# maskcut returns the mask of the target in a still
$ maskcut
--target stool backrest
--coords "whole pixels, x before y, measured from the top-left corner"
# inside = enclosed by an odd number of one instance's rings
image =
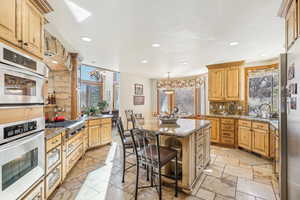
[[[125,132],[122,121],[121,117],[120,116],[117,120],[116,125],[117,123],[118,132],[121,139],[123,146],[126,139],[125,136]]]
[[[137,160],[141,161],[141,163],[152,166],[157,167],[159,167],[160,163],[160,155],[159,136],[160,135],[155,132],[146,131],[139,129],[132,129],[130,130],[133,143],[135,152],[136,154]]]

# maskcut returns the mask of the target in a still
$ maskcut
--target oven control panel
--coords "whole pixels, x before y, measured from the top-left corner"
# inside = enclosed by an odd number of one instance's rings
[[[32,122],[28,122],[20,124],[14,125],[7,127],[4,128],[4,138],[2,139],[8,139],[8,138],[23,134],[37,129],[37,121],[30,121]]]

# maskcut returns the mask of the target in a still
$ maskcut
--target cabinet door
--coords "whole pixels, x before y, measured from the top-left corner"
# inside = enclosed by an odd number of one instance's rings
[[[97,146],[101,144],[100,131],[101,131],[100,126],[92,126],[90,127],[89,128],[89,147],[92,147]]]
[[[112,134],[111,127],[111,123],[105,123],[107,124],[103,124],[101,127],[101,144],[106,144],[111,142],[112,140]]]
[[[264,130],[257,129],[253,129],[252,136],[252,151],[260,154],[264,156],[269,157],[269,135],[268,131]]]
[[[225,88],[224,81],[224,77],[225,73],[224,69],[210,69],[208,73],[209,85],[208,94],[209,100],[223,100],[224,98],[224,86]]]
[[[21,30],[19,26],[20,24],[21,14],[20,16],[21,11],[20,6],[20,0],[4,0],[6,1],[1,1],[0,12],[0,38],[17,45],[20,38],[21,37],[20,32]]]
[[[219,126],[219,119],[217,118],[208,118],[209,121],[210,119],[211,125],[211,142],[219,143],[218,142],[220,141]]]
[[[240,72],[239,67],[233,67],[226,69],[226,82],[225,95],[225,99],[228,100],[239,100],[239,82]]]
[[[43,16],[35,6],[28,0],[24,0],[23,2],[22,23],[22,32],[23,48],[29,52],[30,52],[35,55],[42,58],[43,57],[44,29],[44,18]]]
[[[272,128],[270,131],[270,158],[275,158],[275,151],[276,151],[275,147],[276,143],[275,145],[276,141],[275,141],[276,139],[275,130]]]
[[[45,180],[46,180],[46,198],[48,198],[56,188],[57,188],[61,181],[61,165],[58,165],[57,167],[50,172],[47,176]]]
[[[293,0],[291,4],[289,9],[288,10],[286,17],[286,43],[288,49],[293,43],[297,37],[297,13],[296,4],[296,0]]]
[[[239,126],[238,133],[238,146],[242,147],[243,148],[249,150],[251,150],[251,145],[252,141],[251,134],[252,136],[251,129],[247,127],[245,127]]]

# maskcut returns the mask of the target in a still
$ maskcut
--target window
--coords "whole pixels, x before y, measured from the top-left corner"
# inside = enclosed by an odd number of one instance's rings
[[[169,109],[171,105],[169,101],[170,98],[167,97],[169,96],[162,91],[164,90],[159,90],[159,113],[169,113],[170,109]]]
[[[175,105],[179,110],[179,114],[184,115],[190,115],[195,114],[195,98],[194,94],[195,88],[176,88],[175,91]]]
[[[101,70],[97,68],[84,65],[83,64],[80,68],[80,106],[81,110],[85,109],[86,107],[95,106],[101,101],[103,100],[103,85],[104,75],[100,72],[103,72]]]

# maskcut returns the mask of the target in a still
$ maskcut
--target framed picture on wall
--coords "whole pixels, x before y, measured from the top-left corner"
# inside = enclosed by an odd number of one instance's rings
[[[143,84],[134,84],[135,91],[135,95],[140,96],[144,95],[143,94]]]
[[[145,97],[143,96],[133,96],[133,104],[136,105],[144,105],[145,103]]]

